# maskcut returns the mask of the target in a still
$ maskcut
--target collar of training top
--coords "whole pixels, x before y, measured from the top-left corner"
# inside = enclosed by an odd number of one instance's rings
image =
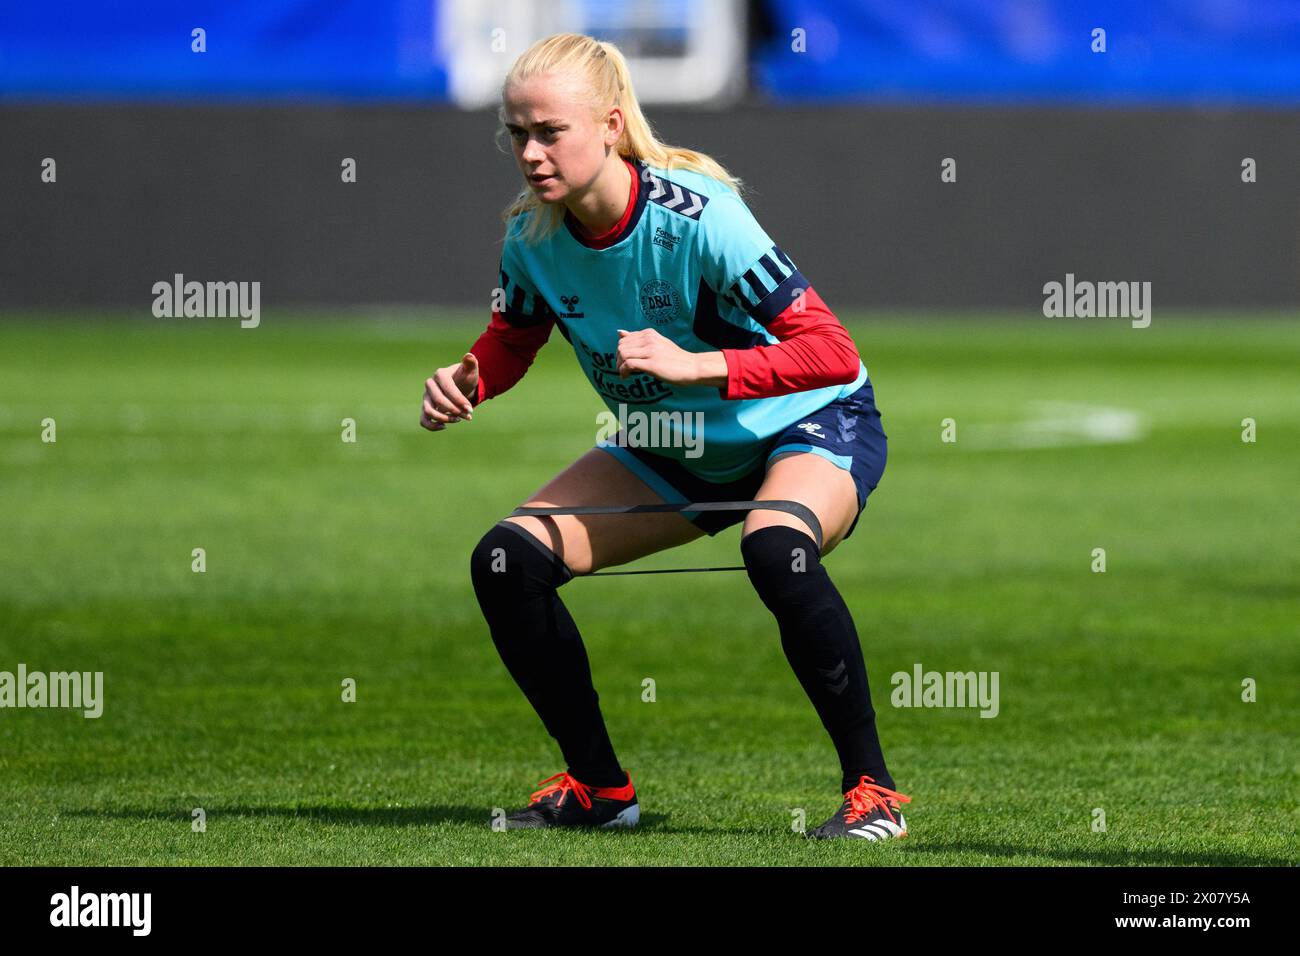
[[[600,249],[596,249],[591,240],[583,235],[580,224],[570,212],[566,211],[564,221],[570,235],[583,246],[598,251],[611,248],[621,242],[635,230],[643,213],[649,191],[645,186],[648,181],[647,164],[639,158],[631,161],[634,167],[634,175],[638,178],[636,200],[626,223],[613,238],[600,243]]]

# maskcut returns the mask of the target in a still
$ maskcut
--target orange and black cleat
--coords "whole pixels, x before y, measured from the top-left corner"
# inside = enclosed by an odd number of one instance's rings
[[[632,828],[639,822],[639,808],[635,791],[629,773],[625,785],[610,787],[594,787],[586,785],[565,771],[541,781],[542,788],[533,793],[529,806],[506,816],[506,829],[572,826],[602,828]]]
[[[844,802],[839,811],[822,825],[805,833],[808,838],[822,839],[846,837],[867,839],[873,841],[906,837],[907,831],[900,804],[911,802],[910,797],[876,784],[871,776],[862,775],[856,787],[844,794]]]

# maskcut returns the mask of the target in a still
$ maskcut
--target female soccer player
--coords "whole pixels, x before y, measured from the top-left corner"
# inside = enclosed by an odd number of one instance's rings
[[[868,376],[852,339],[787,255],[765,234],[735,190],[741,184],[708,155],[659,143],[642,113],[624,59],[614,45],[573,33],[540,40],[517,60],[503,83],[501,119],[526,184],[506,212],[499,295],[488,328],[458,363],[441,368],[427,381],[420,425],[433,432],[472,418],[475,407],[513,387],[557,326],[599,395],[621,422],[633,412],[672,412],[673,441],[627,447],[633,429],[591,449],[532,496],[528,507],[789,499],[810,508],[825,538],[819,549],[812,525],[793,514],[767,510],[505,518],[484,535],[470,558],[473,584],[490,633],[506,667],[557,742],[567,765],[506,820],[508,827],[635,826],[640,814],[631,776],[621,767],[605,728],[581,636],[556,590],[572,578],[689,542],[744,520],[740,548],[750,581],[778,623],[784,653],[839,751],[843,804],[812,836],[882,839],[906,835],[901,802],[882,755],[862,652],[850,613],[821,562],[853,529],[885,466],[886,443]],[[702,420],[699,443],[686,432]]]

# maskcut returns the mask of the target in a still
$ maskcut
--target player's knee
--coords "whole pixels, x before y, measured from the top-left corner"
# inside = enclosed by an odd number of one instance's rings
[[[807,533],[785,525],[770,525],[744,536],[741,541],[741,552],[750,581],[762,600],[771,608],[786,601],[793,595],[803,590],[817,577],[823,574],[819,553],[814,539]]]
[[[560,558],[522,529],[501,521],[483,535],[471,554],[470,567],[473,584],[480,601],[517,599],[557,588],[572,578],[572,574]]]

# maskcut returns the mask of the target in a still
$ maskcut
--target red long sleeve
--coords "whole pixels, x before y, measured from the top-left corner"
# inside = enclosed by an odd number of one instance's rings
[[[494,311],[488,327],[468,351],[474,354],[479,364],[479,378],[476,396],[470,396],[471,404],[475,406],[508,390],[521,379],[534,360],[537,353],[549,338],[554,321],[547,321],[525,328],[517,328],[508,324],[499,313]]]
[[[728,371],[727,385],[719,391],[724,399],[732,400],[771,397],[855,381],[860,368],[859,353],[851,337],[813,288],[809,287],[802,297],[802,309],[797,311],[798,299],[765,326],[778,339],[778,343],[746,349],[722,349]]]

